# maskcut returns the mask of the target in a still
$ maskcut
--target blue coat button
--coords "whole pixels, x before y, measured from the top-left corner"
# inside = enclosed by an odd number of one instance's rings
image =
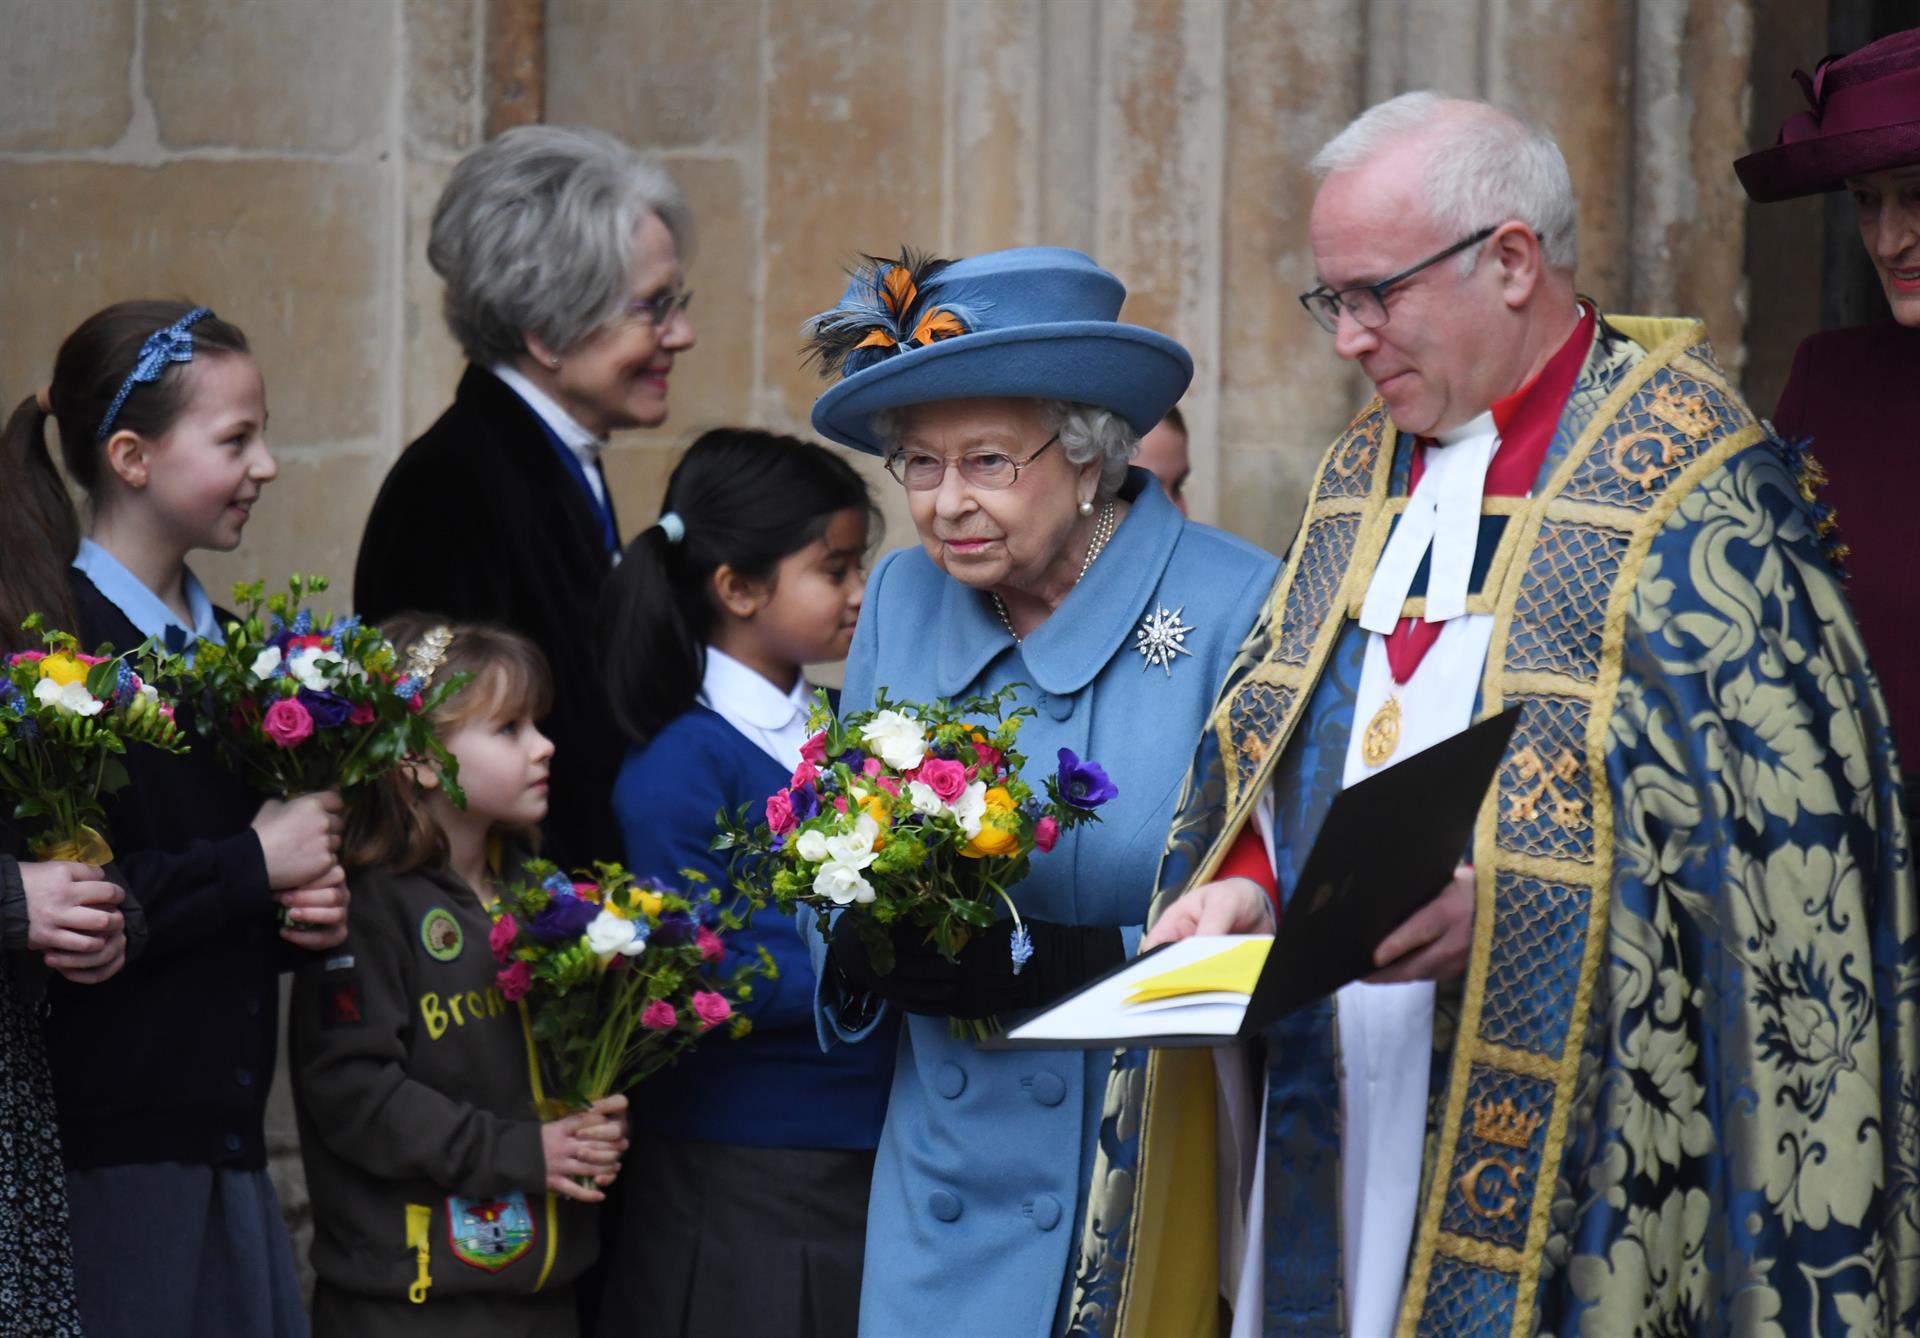
[[[1066,1092],[1066,1082],[1056,1073],[1044,1071],[1033,1076],[1030,1090],[1034,1099],[1041,1104],[1050,1107],[1059,1105],[1064,1099]]]
[[[1037,695],[1037,707],[1054,721],[1065,721],[1072,716],[1075,704],[1073,696],[1043,692]]]
[[[950,1099],[958,1098],[965,1089],[967,1082],[966,1072],[958,1065],[950,1062],[943,1065],[934,1076],[934,1088],[941,1096]]]
[[[1059,1223],[1062,1216],[1062,1206],[1057,1198],[1049,1194],[1043,1194],[1036,1197],[1028,1206],[1028,1211],[1035,1226],[1041,1231],[1052,1231]]]
[[[936,1219],[943,1222],[954,1222],[961,1214],[962,1208],[959,1199],[948,1190],[936,1190],[930,1194],[927,1201],[929,1210]],[[1056,1220],[1058,1215],[1058,1206],[1056,1202],[1055,1207]]]

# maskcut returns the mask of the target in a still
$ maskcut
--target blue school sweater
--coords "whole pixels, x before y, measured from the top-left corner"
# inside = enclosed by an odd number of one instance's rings
[[[894,1064],[898,1022],[890,1013],[887,1034],[822,1054],[813,1019],[814,973],[792,917],[767,908],[754,916],[749,926],[728,935],[725,968],[765,947],[778,966],[778,979],[754,979],[754,998],[741,1009],[753,1020],[753,1031],[737,1041],[713,1033],[672,1067],[659,1072],[632,1091],[631,1127],[680,1139],[771,1147],[870,1149],[878,1143]],[[757,821],[766,797],[788,781],[788,772],[717,713],[697,705],[669,722],[644,748],[629,750],[616,781],[613,806],[624,835],[627,864],[634,873],[681,885],[679,869],[698,869],[720,887],[729,886],[724,858],[710,851],[716,813],[750,803]]]

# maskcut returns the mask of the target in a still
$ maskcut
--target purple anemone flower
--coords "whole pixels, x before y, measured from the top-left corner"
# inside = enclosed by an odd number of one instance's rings
[[[1117,796],[1118,790],[1100,765],[1090,760],[1082,761],[1071,749],[1061,748],[1059,752],[1058,785],[1062,798],[1075,807],[1091,810],[1098,808]]]

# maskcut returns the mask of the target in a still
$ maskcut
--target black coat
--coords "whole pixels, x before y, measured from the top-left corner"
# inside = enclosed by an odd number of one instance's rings
[[[485,369],[468,367],[451,407],[401,455],[384,482],[367,523],[355,568],[355,609],[372,623],[404,609],[503,626],[530,638],[545,652],[554,673],[554,708],[541,727],[556,742],[543,853],[572,868],[596,859],[618,859],[621,846],[609,799],[625,744],[610,721],[598,666],[601,635],[595,606],[612,562],[594,506],[557,453],[535,413],[506,385]]]

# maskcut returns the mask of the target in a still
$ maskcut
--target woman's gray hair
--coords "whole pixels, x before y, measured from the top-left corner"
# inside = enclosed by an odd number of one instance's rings
[[[510,129],[463,159],[455,168],[434,212],[427,252],[429,263],[445,282],[444,313],[448,326],[471,360],[482,365],[514,362],[526,352],[525,335],[534,335],[550,348],[561,351],[620,315],[631,297],[635,229],[648,212],[658,217],[671,235],[683,261],[691,255],[694,219],[682,190],[664,168],[615,137],[590,128],[554,125],[525,125]]]
[[[1049,433],[1058,436],[1062,452],[1070,463],[1078,466],[1097,459],[1102,463],[1098,493],[1105,498],[1118,493],[1140,439],[1124,418],[1109,410],[1089,404],[1055,400],[1036,401]],[[905,427],[905,407],[879,410],[869,418],[872,434],[890,449],[897,447]]]
[[[1539,238],[1544,262],[1551,268],[1573,271],[1578,253],[1577,209],[1569,170],[1560,148],[1546,131],[1491,104],[1447,98],[1431,91],[1414,91],[1370,107],[1318,151],[1310,165],[1317,178],[1360,166],[1396,145],[1417,137],[1423,144],[1422,194],[1430,219],[1455,240],[1514,218],[1527,224]],[[1471,272],[1479,255],[1476,247],[1461,257],[1460,273]]]

